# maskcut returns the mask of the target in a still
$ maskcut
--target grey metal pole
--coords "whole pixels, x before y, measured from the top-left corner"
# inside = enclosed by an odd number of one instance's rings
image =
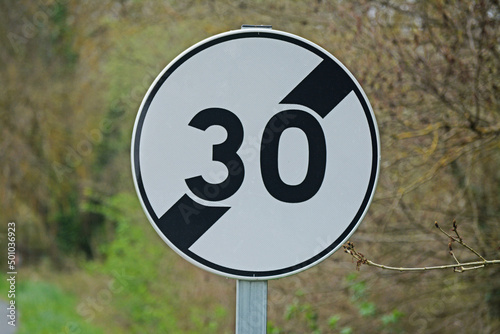
[[[237,280],[236,285],[236,334],[266,334],[267,328],[267,291],[268,283],[266,280],[262,281],[257,281]]]

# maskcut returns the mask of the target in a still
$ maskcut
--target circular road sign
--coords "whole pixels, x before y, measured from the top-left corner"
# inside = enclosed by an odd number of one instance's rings
[[[228,277],[250,280],[264,280],[292,275],[315,265],[338,249],[354,231],[366,213],[374,193],[379,169],[380,148],[376,121],[367,98],[352,74],[328,52],[310,41],[288,33],[269,29],[253,28],[223,33],[209,38],[189,48],[172,61],[158,76],[144,98],[136,119],[132,141],[132,169],[137,192],[149,221],[162,239],[183,258],[204,269]]]

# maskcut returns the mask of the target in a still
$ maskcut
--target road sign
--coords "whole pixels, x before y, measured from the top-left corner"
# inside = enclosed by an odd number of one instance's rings
[[[132,141],[132,167],[136,190],[150,222],[162,239],[181,256],[199,267],[224,276],[248,280],[264,280],[287,276],[309,268],[329,256],[352,234],[366,213],[374,192],[378,175],[380,150],[376,121],[367,98],[352,74],[334,57],[316,44],[295,35],[270,29],[255,28],[227,32],[209,38],[189,48],[172,61],[158,76],[145,96],[136,119]]]

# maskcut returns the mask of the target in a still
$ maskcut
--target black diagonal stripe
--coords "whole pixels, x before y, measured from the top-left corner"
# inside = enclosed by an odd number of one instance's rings
[[[165,214],[158,219],[157,226],[168,239],[180,250],[184,252],[202,236],[224,213],[228,211],[230,207],[213,207],[205,206],[194,201],[186,195],[183,195]]]
[[[334,60],[326,58],[310,73],[279,103],[282,104],[298,104],[308,107],[316,112],[323,118],[355,88],[355,84],[349,75]]]

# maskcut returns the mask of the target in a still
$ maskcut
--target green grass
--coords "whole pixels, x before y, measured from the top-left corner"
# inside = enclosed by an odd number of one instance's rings
[[[43,334],[62,334],[77,333],[100,334],[104,332],[88,323],[77,312],[77,298],[73,295],[63,291],[55,285],[45,282],[26,281],[19,283],[16,293],[16,305],[18,305],[19,334],[30,334],[34,333]]]

